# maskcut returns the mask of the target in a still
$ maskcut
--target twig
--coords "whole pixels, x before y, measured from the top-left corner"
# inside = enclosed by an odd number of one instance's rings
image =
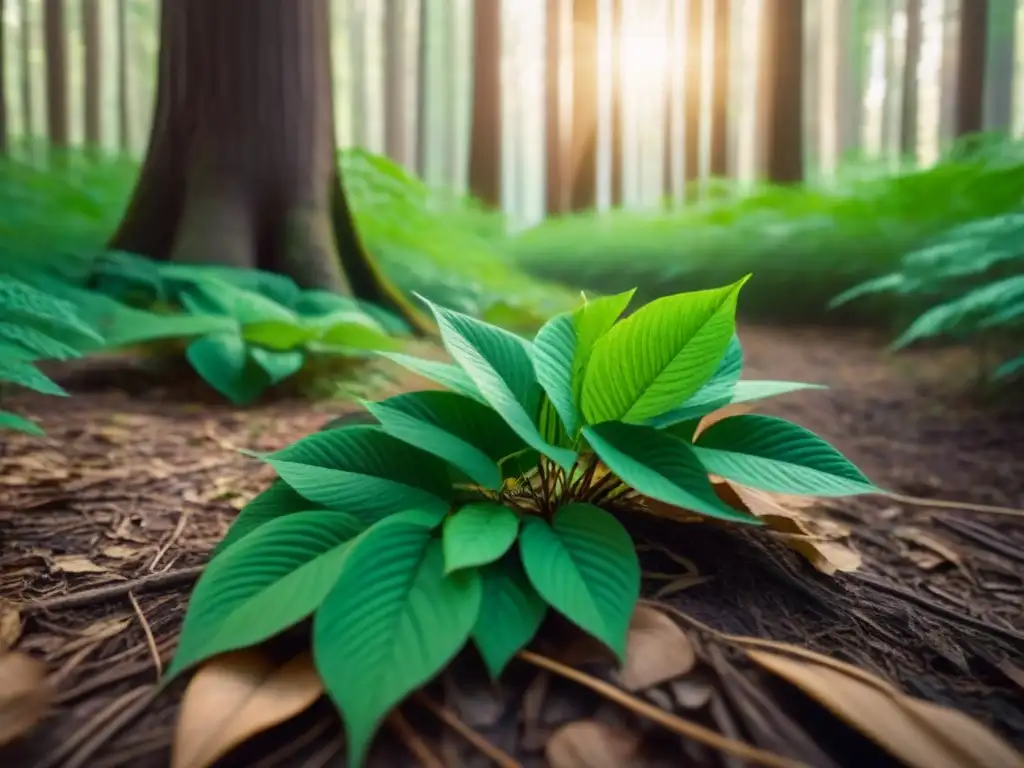
[[[152,574],[135,579],[77,592],[46,600],[32,601],[17,605],[18,609],[24,614],[43,612],[59,611],[67,609],[84,607],[123,597],[130,592],[143,592],[188,583],[196,580],[205,568],[205,564],[156,574]]]
[[[423,768],[446,768],[444,764],[430,749],[419,734],[415,731],[398,710],[394,710],[386,721],[398,735]]]
[[[414,696],[421,704],[488,758],[502,768],[522,768],[520,763],[472,729],[447,707],[434,701],[420,691]]]
[[[897,502],[913,506],[928,507],[1012,516],[1024,517],[1024,509],[1022,509],[940,499],[933,499],[886,492],[885,496]]]
[[[139,620],[142,627],[153,662],[158,682],[162,675],[162,664],[159,651],[150,625],[135,596],[129,590],[128,597]]]

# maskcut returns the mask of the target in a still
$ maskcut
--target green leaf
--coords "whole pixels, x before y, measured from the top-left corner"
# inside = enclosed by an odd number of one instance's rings
[[[445,347],[473,382],[482,396],[526,443],[568,470],[577,458],[573,451],[548,444],[541,435],[534,420],[541,403],[542,390],[536,378],[528,345],[524,340],[502,329],[488,325],[471,317],[435,305],[423,299],[433,312],[439,327]]]
[[[351,513],[368,523],[409,508],[419,507],[447,509],[451,492],[447,468],[444,462],[385,433],[379,426],[361,425],[328,430],[312,434],[264,458],[284,481],[305,498],[331,508]]]
[[[223,279],[204,276],[194,282],[193,290],[205,300],[220,309],[244,327],[264,323],[276,323],[282,326],[301,327],[298,316],[286,307],[258,292],[238,287]]]
[[[247,503],[241,510],[224,537],[214,550],[214,556],[219,554],[266,523],[283,516],[300,512],[315,510],[317,505],[301,496],[281,479],[276,479],[270,486]]]
[[[797,391],[828,389],[823,385],[784,381],[760,380],[737,381],[732,387],[729,394],[716,397],[717,388],[705,394],[703,389],[691,398],[681,407],[667,412],[651,420],[650,424],[660,429],[683,422],[697,420],[706,415],[727,405],[756,401]]]
[[[0,342],[13,345],[29,352],[34,359],[44,359],[63,360],[80,357],[80,352],[73,347],[51,337],[45,333],[31,326],[18,323],[0,321]]]
[[[715,492],[708,477],[708,471],[687,442],[675,436],[647,426],[609,422],[584,429],[584,435],[597,455],[619,479],[641,494],[668,504],[719,519],[756,525],[760,524],[757,518],[728,506]]]
[[[366,350],[389,351],[398,348],[398,342],[386,333],[374,320],[358,310],[343,310],[321,318],[317,318],[312,325],[316,329],[318,341],[327,344]]]
[[[539,629],[547,611],[547,604],[530,583],[518,558],[511,555],[481,569],[483,589],[480,613],[472,632],[473,640],[479,650],[492,679],[497,680],[510,660],[532,640]]]
[[[512,510],[502,504],[491,502],[480,502],[465,505],[445,520],[443,531],[443,548],[446,574],[467,568],[485,565],[501,558],[514,543],[519,530],[519,518]]]
[[[483,487],[500,490],[502,480],[498,462],[526,446],[497,413],[484,404],[455,392],[437,391],[423,391],[400,395],[375,403],[364,403],[365,408],[378,419],[384,431],[396,438],[445,460]]]
[[[318,510],[280,517],[265,524],[209,563],[191,596],[176,654],[167,675],[167,681],[193,665],[218,654],[258,644],[301,621],[318,608],[341,574],[347,552],[347,544],[363,527],[353,516],[336,511]]]
[[[736,303],[740,289],[748,277],[729,286],[665,297],[652,302],[615,326],[596,343],[583,382],[581,407],[586,423],[593,424],[614,420],[633,422],[647,421],[684,402],[707,382],[718,367],[734,334]]]
[[[242,326],[242,337],[247,343],[261,346],[274,351],[290,351],[305,344],[317,336],[316,332],[304,326],[299,322],[273,320],[250,323]]]
[[[63,388],[43,373],[30,362],[11,358],[6,354],[0,361],[0,382],[4,383],[8,382],[44,394],[59,396],[67,396],[68,394]]]
[[[485,403],[486,401],[465,371],[454,365],[437,361],[420,358],[400,353],[381,353],[381,356],[428,380],[438,383],[451,390]]]
[[[553,317],[539,330],[534,340],[533,355],[537,378],[556,410],[569,436],[575,437],[581,425],[579,406],[584,373],[596,342],[611,328],[636,291],[632,290],[618,295],[602,298],[588,303],[574,311]]]
[[[750,487],[783,493],[822,496],[839,496],[882,492],[864,474],[837,450],[811,431],[780,418],[764,415],[748,414],[727,418],[713,424],[698,436],[694,449],[699,459],[708,472]]]
[[[268,377],[271,384],[276,384],[290,377],[301,370],[305,362],[305,354],[301,351],[279,352],[252,346],[249,350],[249,355]]]
[[[77,312],[74,304],[29,284],[8,276],[1,276],[0,281],[0,305],[3,309],[5,319],[22,323],[43,324],[62,328],[94,341],[99,341],[99,337],[82,319]]]
[[[45,432],[38,424],[17,414],[7,411],[0,410],[0,429],[8,429],[36,436],[44,436]]]
[[[349,766],[362,766],[369,744],[384,717],[407,695],[437,674],[462,649],[480,612],[481,590],[479,575],[471,570],[445,576],[441,544],[427,528],[395,518],[374,526],[353,545],[346,567],[315,617],[313,629],[313,654],[320,677],[343,718],[348,745]]]
[[[551,525],[541,518],[533,515],[524,518],[520,542],[522,563],[533,587],[552,607],[614,651],[621,661],[625,660],[628,626],[640,591],[640,567],[632,539],[619,522],[608,512],[588,504],[574,503],[560,509],[554,516]]]
[[[270,383],[269,378],[254,360],[250,360],[245,342],[237,333],[226,332],[205,336],[190,343],[186,351],[186,357],[193,367],[206,382],[236,405],[244,405],[256,399]]]

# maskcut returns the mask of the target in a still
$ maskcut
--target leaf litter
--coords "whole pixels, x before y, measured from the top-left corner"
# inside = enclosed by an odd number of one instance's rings
[[[1019,569],[996,550],[972,540],[942,536],[979,577],[972,585],[958,568],[923,570],[907,559],[894,527],[912,525],[932,533],[931,511],[898,505],[887,520],[869,500],[824,511],[773,498],[801,530],[738,532],[711,525],[681,526],[681,532],[654,524],[653,546],[641,553],[647,597],[675,581],[682,585],[664,594],[646,633],[633,632],[626,652],[643,645],[662,648],[656,665],[647,657],[638,669],[658,682],[627,691],[628,677],[609,660],[594,654],[574,661],[575,681],[547,670],[547,685],[533,689],[535,737],[529,750],[517,724],[527,711],[524,697],[540,656],[513,662],[493,701],[494,713],[483,720],[468,716],[479,693],[459,704],[452,690],[492,690],[472,658],[462,660],[404,708],[405,738],[387,730],[377,746],[387,764],[409,764],[409,732],[436,757],[435,742],[444,736],[466,766],[494,764],[473,743],[495,745],[524,765],[544,754],[554,735],[576,723],[599,723],[605,733],[627,735],[654,764],[731,765],[714,746],[702,745],[689,722],[722,739],[774,753],[773,765],[827,765],[808,744],[822,744],[837,766],[875,741],[856,728],[839,738],[824,735],[821,724],[842,719],[825,701],[812,711],[795,705],[778,675],[759,673],[735,637],[767,638],[804,645],[894,681],[900,689],[992,722],[1016,747],[1024,743],[1024,725],[1016,683],[1002,671],[995,677],[932,665],[938,646],[971,661],[971,669],[1020,667],[1024,648],[1012,630],[1021,626]],[[190,584],[240,504],[266,487],[269,476],[224,446],[271,450],[318,428],[331,414],[305,402],[278,402],[241,414],[200,393],[187,395],[197,407],[174,405],[183,388],[162,392],[152,379],[125,385],[128,394],[77,392],[75,403],[45,404],[29,395],[17,404],[42,415],[50,436],[41,441],[13,439],[0,463],[2,508],[23,510],[16,519],[1,513],[0,595],[18,614],[0,607],[0,632],[17,649],[58,667],[56,709],[30,740],[14,740],[2,760],[32,768],[62,765],[167,765],[182,685],[153,697],[154,652],[128,596],[135,595],[162,664],[169,662]],[[914,442],[916,454],[880,445],[878,468],[909,494],[935,493],[941,476],[943,494],[1012,504],[1016,487],[1006,483],[1008,455],[993,447],[963,445],[963,431],[953,423],[948,435],[979,460],[937,471],[944,457],[957,455],[935,436]],[[799,420],[827,435],[841,432],[852,453],[870,464],[878,424],[863,424],[864,408],[912,397],[881,375],[876,389],[861,386],[864,368],[875,358],[863,354],[828,367],[834,378],[848,368],[856,393],[819,394]],[[320,700],[293,718],[234,749],[232,763],[254,764],[258,756],[288,765],[339,753],[338,720]],[[754,356],[767,343],[784,374],[798,379],[800,365],[821,368],[833,346],[788,333],[750,343]],[[837,541],[862,557],[858,571],[815,572],[792,552],[801,539]],[[67,573],[26,555],[41,548],[57,557],[82,556],[109,573]],[[891,412],[908,436],[924,428],[906,401]],[[1006,519],[991,522],[997,539],[1021,542],[1020,532]],[[132,426],[92,437],[96,422]],[[915,593],[913,604],[893,595],[888,585]],[[117,558],[102,551],[113,546],[137,547]],[[685,631],[683,640],[663,622],[668,615]],[[786,744],[771,743],[771,731],[790,734]],[[169,541],[154,574],[147,567]],[[977,722],[956,716],[965,734]],[[447,722],[435,713],[446,706]]]

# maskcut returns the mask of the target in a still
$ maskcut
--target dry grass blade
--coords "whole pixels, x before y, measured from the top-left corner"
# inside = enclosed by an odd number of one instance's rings
[[[1022,768],[1024,758],[1009,745],[984,726],[961,713],[903,695],[891,686],[859,670],[857,675],[845,674],[841,667],[815,663],[765,651],[747,651],[750,658],[764,668],[792,684],[827,708],[911,768]]]
[[[40,662],[20,653],[8,652],[0,654],[0,745],[4,745],[25,734],[46,716],[55,693],[47,679],[45,666]]]
[[[630,765],[637,766],[641,764],[639,757],[642,741],[638,733],[594,720],[583,720],[564,725],[555,732],[546,744],[545,754],[551,768],[617,768]]]
[[[281,665],[274,663],[267,654],[258,649],[247,649],[218,656],[200,668],[186,690],[181,705],[172,748],[172,768],[206,768],[247,739],[303,712],[322,695],[323,689],[309,653],[304,653]]]
[[[687,634],[672,618],[652,607],[640,605],[635,609],[631,620],[627,642],[627,651],[625,663],[618,674],[618,682],[629,691],[636,692],[684,675],[692,670],[696,662],[696,652]]]

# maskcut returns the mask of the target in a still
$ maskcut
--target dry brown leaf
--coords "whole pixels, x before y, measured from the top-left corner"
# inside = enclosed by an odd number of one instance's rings
[[[637,765],[642,742],[640,735],[632,731],[615,727],[595,720],[584,720],[567,724],[556,731],[547,742],[545,753],[551,768],[618,768],[629,765]]]
[[[122,560],[134,558],[139,554],[139,549],[121,545],[115,545],[104,548],[101,552],[105,557],[113,559],[118,559]]]
[[[763,651],[747,650],[749,657],[764,668],[794,685],[911,768],[1023,768],[1024,760],[1013,748],[984,726],[959,712],[904,695],[887,683],[861,670],[849,675],[839,663],[825,665]]]
[[[745,414],[753,412],[755,409],[753,404],[741,403],[736,403],[727,405],[704,416],[699,422],[695,430],[693,440],[713,424],[726,418]]]
[[[69,555],[67,556],[57,556],[52,559],[51,566],[53,570],[71,574],[94,573],[107,573],[108,569],[101,566],[95,563],[86,557],[78,555]]]
[[[304,653],[281,665],[275,664],[267,654],[259,649],[247,649],[218,656],[199,668],[186,690],[181,704],[172,747],[172,768],[205,768],[251,737],[296,716],[311,706],[324,692],[310,653]]]
[[[931,534],[913,526],[898,526],[893,533],[902,540],[920,548],[916,550],[912,549],[906,553],[909,559],[924,570],[930,570],[945,563],[949,563],[963,570],[962,557],[952,547]]]
[[[692,670],[696,663],[696,652],[688,635],[672,618],[652,607],[641,605],[636,608],[632,616],[629,629],[625,663],[617,674],[618,682],[626,689],[632,692],[643,690],[686,674]]]
[[[6,744],[23,735],[36,725],[48,712],[53,696],[53,691],[47,680],[46,669],[42,663],[22,653],[9,652],[0,654],[0,745]]]
[[[6,601],[0,601],[0,655],[11,649],[19,639],[21,635],[21,616],[16,606]]]

